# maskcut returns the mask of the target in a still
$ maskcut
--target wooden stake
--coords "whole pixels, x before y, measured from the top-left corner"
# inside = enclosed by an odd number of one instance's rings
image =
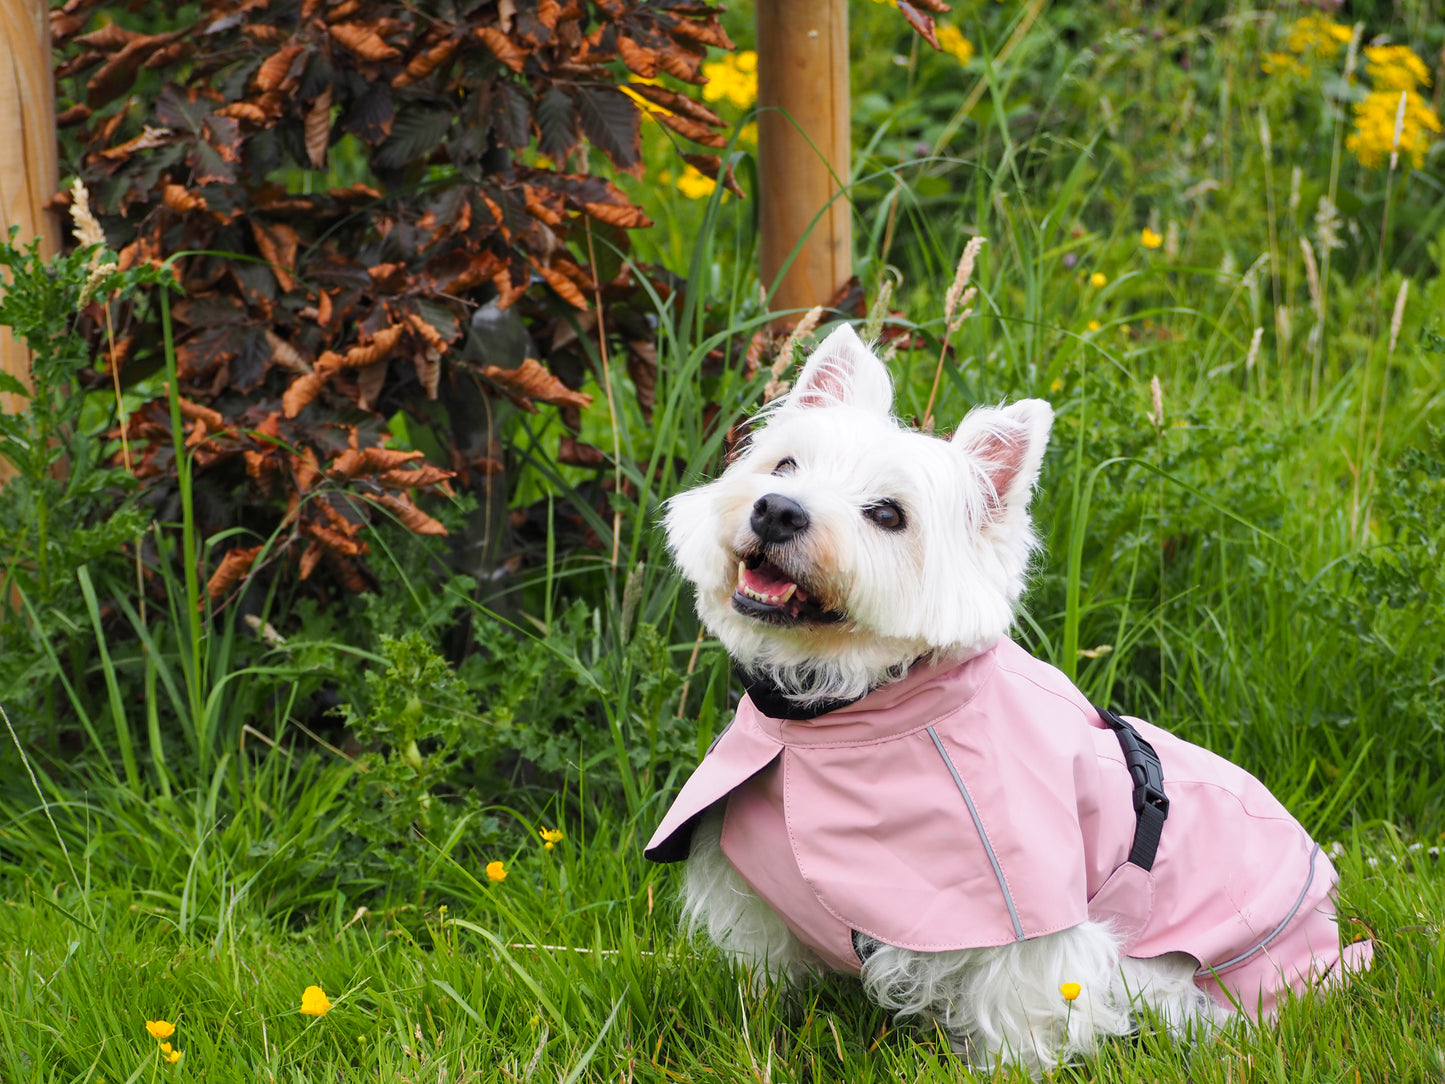
[[[41,252],[48,257],[58,249],[57,225],[43,207],[58,188],[57,147],[47,5],[43,0],[0,0],[0,39],[9,47],[0,53],[0,230],[19,224],[18,242],[23,245],[37,235],[41,238]],[[23,345],[13,340],[8,329],[0,328],[0,368],[29,385],[29,356]],[[0,410],[16,410],[24,403],[12,401],[15,397],[0,392]],[[0,483],[8,476],[8,466],[0,460]]]
[[[763,284],[770,288],[801,239],[802,245],[772,299],[775,310],[803,310],[829,301],[852,275],[850,204],[838,192],[848,182],[850,165],[850,115],[848,73],[848,24],[846,0],[759,0],[756,11],[759,88],[760,259]],[[795,324],[800,311],[782,321]]]

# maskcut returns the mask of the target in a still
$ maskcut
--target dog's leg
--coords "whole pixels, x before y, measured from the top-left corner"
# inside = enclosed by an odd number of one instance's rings
[[[1173,1037],[1184,1038],[1192,1031],[1196,1036],[1212,1027],[1225,1024],[1234,1014],[1215,1004],[1193,980],[1198,961],[1188,954],[1177,952],[1145,959],[1125,958],[1121,963],[1121,972],[1129,997],[1134,1004],[1147,1006],[1155,1012]]]
[[[757,981],[764,984],[799,980],[810,971],[827,971],[815,954],[799,941],[783,921],[756,894],[726,858],[721,848],[722,810],[714,810],[697,825],[684,871],[683,896],[683,919],[689,935],[701,931],[730,958],[752,968]]]
[[[864,958],[861,977],[869,996],[901,1016],[922,1015],[937,1020],[959,1050],[978,1063],[992,1065],[1000,1061],[1019,1063],[1036,1073],[1093,1052],[1101,1039],[1133,1031],[1128,993],[1120,968],[1120,946],[1105,924],[1086,922],[1068,930],[996,948],[927,953],[899,949],[872,940],[861,946]],[[1070,982],[1080,985],[1079,996],[1066,1001],[1059,987]]]

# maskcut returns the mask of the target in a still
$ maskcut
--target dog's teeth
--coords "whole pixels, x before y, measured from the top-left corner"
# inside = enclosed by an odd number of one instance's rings
[[[775,604],[782,604],[787,602],[793,597],[797,590],[797,584],[790,584],[781,595],[776,597]]]
[[[738,565],[738,578],[737,583],[738,589],[746,593],[747,589],[745,583],[746,564],[745,560],[739,560]]]

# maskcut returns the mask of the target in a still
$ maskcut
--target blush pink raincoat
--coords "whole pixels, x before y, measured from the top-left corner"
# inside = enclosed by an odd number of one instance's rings
[[[1327,856],[1262,784],[1238,767],[1141,720],[1129,720],[1158,753],[1170,806],[1152,871],[1127,861],[1136,828],[1131,781],[1117,737],[1064,674],[1005,639],[951,667],[922,666],[855,703],[805,722],[763,716],[745,697],[731,725],[687,782],[646,849],[661,862],[685,858],[693,824],[713,804],[726,800],[721,846],[733,866],[800,939],[833,968],[857,973],[854,930],[901,948],[930,952],[997,946],[1064,930],[1090,919],[1112,923],[1129,956],[1144,958],[1181,950],[1201,962],[1195,980],[1219,1004],[1267,1014],[1284,988],[1338,981],[1341,972],[1369,966],[1370,942],[1340,946],[1334,906],[1336,874]]]

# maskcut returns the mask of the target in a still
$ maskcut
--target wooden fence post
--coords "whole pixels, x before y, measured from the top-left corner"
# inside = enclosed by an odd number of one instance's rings
[[[0,0],[0,41],[7,47],[0,51],[0,230],[20,225],[18,241],[22,245],[39,235],[44,256],[54,255],[58,245],[57,224],[44,207],[58,187],[57,147],[48,9],[45,0]],[[29,356],[23,345],[12,338],[8,329],[0,328],[0,368],[29,385]],[[0,393],[0,411],[22,408],[24,402],[12,402],[16,397]],[[7,475],[7,465],[0,460],[0,483]]]
[[[850,122],[847,0],[757,0],[756,21],[758,55],[760,250],[762,282],[770,287],[801,237],[808,236],[773,297],[775,309],[805,309],[829,301],[852,275],[851,208],[845,197],[829,202],[850,179]],[[812,221],[826,205],[827,209],[809,231]]]

